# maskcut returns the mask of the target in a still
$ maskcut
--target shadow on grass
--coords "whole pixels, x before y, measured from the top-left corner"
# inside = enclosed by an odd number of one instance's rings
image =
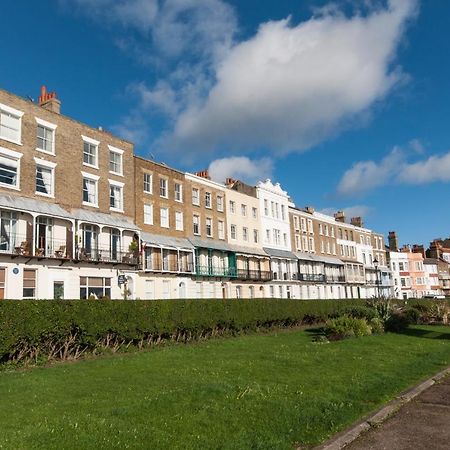
[[[426,330],[414,327],[409,327],[405,329],[395,333],[420,338],[433,339],[450,340],[450,328],[449,332],[435,331]]]
[[[324,336],[325,335],[323,326],[319,327],[317,327],[305,329],[305,333],[307,333],[311,338],[313,340],[320,336]]]

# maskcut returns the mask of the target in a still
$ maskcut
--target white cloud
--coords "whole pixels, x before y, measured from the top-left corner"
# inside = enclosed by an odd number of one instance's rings
[[[403,78],[400,69],[392,65],[405,24],[415,13],[416,2],[412,0],[390,0],[388,8],[372,10],[367,16],[358,15],[348,18],[332,9],[324,15],[314,17],[297,25],[292,25],[289,19],[263,23],[255,36],[234,46],[216,67],[216,82],[202,105],[195,104],[180,114],[169,143],[183,147],[207,150],[223,146],[242,150],[267,147],[276,153],[307,149],[332,136],[386,95]]]
[[[273,162],[268,158],[263,158],[256,160],[252,160],[247,157],[231,157],[214,160],[209,166],[209,174],[214,181],[223,182],[229,177],[231,178],[238,179],[251,184],[255,183],[259,180],[269,178],[271,177],[273,169]]]
[[[442,155],[433,155],[422,161],[404,165],[399,172],[399,182],[406,184],[422,184],[436,182],[450,182],[450,152]]]
[[[395,176],[398,171],[398,167],[403,163],[404,157],[403,151],[396,146],[389,154],[378,163],[371,161],[361,161],[354,164],[350,169],[345,172],[338,185],[337,190],[338,194],[345,196],[356,196],[361,195],[380,186],[387,184]]]
[[[422,144],[417,140],[411,140],[406,150],[396,147],[386,156],[379,162],[371,161],[361,161],[356,163],[348,170],[344,174],[337,187],[338,194],[345,196],[358,196],[385,185],[396,184],[405,184],[414,185],[437,182],[450,182],[450,151],[443,154],[432,155],[420,160],[412,162],[408,161],[409,157],[423,154],[425,150]]]
[[[224,148],[230,154],[250,154],[256,150],[266,150],[274,156],[308,149],[367,117],[375,103],[382,99],[406,77],[395,63],[395,57],[407,23],[416,13],[418,0],[388,0],[382,8],[379,2],[364,2],[363,12],[356,7],[353,15],[347,16],[332,2],[305,21],[295,24],[289,19],[262,23],[256,34],[246,40],[236,41],[238,28],[236,14],[232,6],[222,0],[59,0],[102,24],[112,25],[113,40],[127,53],[152,66],[149,79],[131,84],[131,91],[136,94],[137,105],[116,128],[128,133],[127,127],[133,125],[132,133],[153,136],[152,149],[166,153],[172,151],[188,160],[205,159],[205,154],[222,157]],[[132,122],[137,113],[144,117],[139,126]],[[153,120],[159,114],[163,120]]]
[[[142,52],[151,53],[157,52],[168,58],[176,58],[195,55],[204,59],[213,58],[219,58],[231,46],[237,26],[236,18],[232,7],[221,0],[59,0],[61,4],[103,24],[118,25],[128,31],[137,31],[140,35],[138,41],[129,33],[126,39],[119,39],[120,46],[126,51],[130,46]]]

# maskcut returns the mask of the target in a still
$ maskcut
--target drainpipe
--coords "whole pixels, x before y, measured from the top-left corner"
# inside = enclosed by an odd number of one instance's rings
[[[32,250],[32,256],[35,256],[35,240],[36,230],[35,232],[36,224],[36,215],[34,214],[32,214]]]

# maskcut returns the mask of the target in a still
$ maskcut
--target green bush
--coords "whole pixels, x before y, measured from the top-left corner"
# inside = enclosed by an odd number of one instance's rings
[[[346,315],[328,320],[325,327],[325,333],[330,340],[338,340],[353,337],[358,337],[370,335],[372,332],[371,328],[365,319],[357,318]]]
[[[380,318],[376,317],[375,317],[371,319],[370,318],[369,325],[371,328],[373,334],[380,334],[384,333],[384,326],[383,322]]]
[[[268,299],[230,300],[173,300],[151,301],[97,300],[78,300],[0,301],[0,362],[11,361],[38,361],[48,359],[74,359],[85,353],[123,350],[131,346],[140,348],[169,340],[183,342],[220,335],[247,332],[273,327],[286,327],[323,322],[342,313],[345,308],[360,304],[359,300],[289,300]]]
[[[368,321],[379,316],[376,309],[372,307],[360,305],[353,305],[355,306],[351,306],[344,309],[344,314],[356,318],[365,319]]]
[[[417,307],[411,307],[409,308],[408,308],[403,311],[403,315],[405,316],[408,323],[409,324],[419,324],[421,321],[422,314],[421,313],[418,309]]]
[[[385,323],[385,327],[386,331],[396,332],[400,332],[406,329],[411,323],[410,318],[408,317],[404,314],[400,312],[396,312],[391,315],[391,316]]]

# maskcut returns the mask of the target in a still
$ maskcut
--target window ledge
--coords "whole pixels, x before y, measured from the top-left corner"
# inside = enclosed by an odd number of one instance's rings
[[[99,206],[98,205],[83,201],[82,204],[85,206],[87,206],[95,208],[99,208]]]
[[[0,183],[1,188],[2,187],[6,187],[6,188],[18,191],[22,190],[20,188],[20,187],[12,185],[11,185],[4,183]]]
[[[110,206],[110,211],[122,213],[124,213],[124,210],[122,209],[111,207]]]
[[[116,176],[124,177],[123,173],[118,173],[110,170],[109,173]]]
[[[98,166],[83,162],[83,165],[87,167],[93,168],[98,170],[99,168],[99,166]]]
[[[1,139],[8,142],[21,146],[23,146],[23,143],[21,141],[17,141],[10,139],[9,139],[6,137],[0,136],[0,140]]]
[[[50,156],[56,156],[55,152],[50,152],[43,149],[41,149],[37,147],[36,146],[36,151],[37,151]]]
[[[35,194],[41,196],[49,198],[54,198],[56,197],[52,194],[48,194],[41,192],[36,191]]]

